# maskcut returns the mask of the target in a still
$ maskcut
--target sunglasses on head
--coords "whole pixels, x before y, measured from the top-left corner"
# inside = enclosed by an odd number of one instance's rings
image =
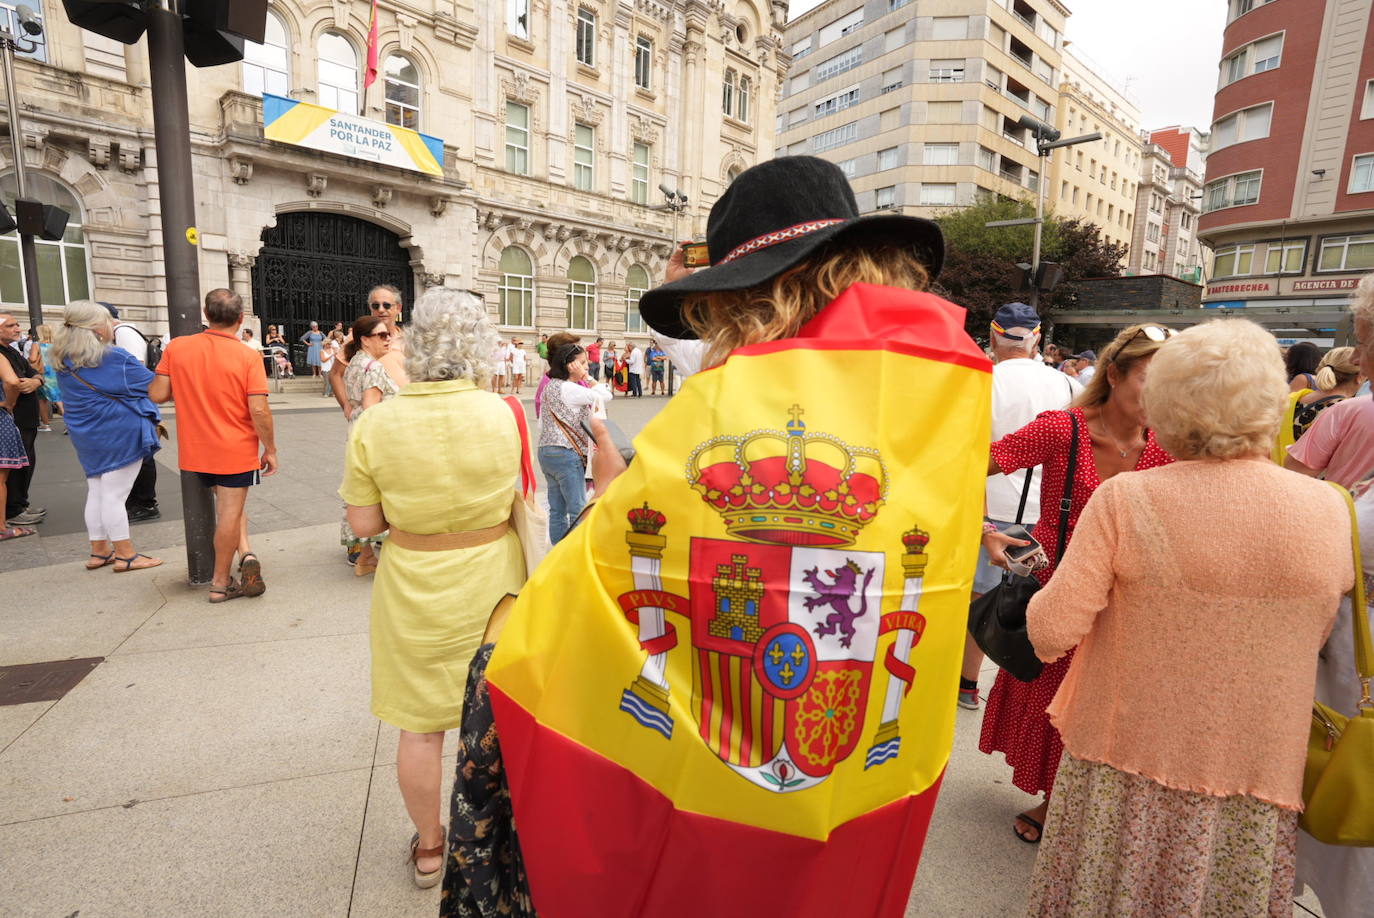
[[[1178,334],[1176,329],[1152,325],[1145,325],[1140,328],[1118,348],[1112,358],[1113,362],[1137,338],[1143,334],[1150,340],[1158,343],[1162,343]]]

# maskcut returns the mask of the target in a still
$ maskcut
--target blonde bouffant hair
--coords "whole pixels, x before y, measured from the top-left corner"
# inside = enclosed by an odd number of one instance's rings
[[[913,248],[889,244],[855,244],[835,243],[797,265],[760,284],[743,290],[717,291],[684,296],[681,309],[684,320],[707,345],[703,367],[717,366],[738,347],[793,337],[804,324],[855,282],[924,291],[929,285],[929,273]]]
[[[1276,339],[1257,324],[1245,319],[1218,319],[1192,327],[1161,345],[1154,356],[1142,395],[1146,415],[1159,443],[1178,459],[1235,459],[1267,454],[1278,431],[1288,388],[1283,360]]]

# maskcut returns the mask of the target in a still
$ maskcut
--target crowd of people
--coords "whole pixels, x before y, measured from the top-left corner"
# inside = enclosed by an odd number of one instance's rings
[[[992,414],[983,527],[970,600],[1003,588],[1018,548],[1043,548],[1025,631],[1043,669],[1027,681],[1000,669],[981,698],[982,649],[969,636],[953,703],[982,716],[978,749],[1001,754],[1032,805],[1008,818],[1017,839],[1040,847],[1028,892],[1028,916],[1153,915],[1288,916],[1295,889],[1311,885],[1330,918],[1364,915],[1374,896],[1374,851],[1324,845],[1298,829],[1312,697],[1350,716],[1359,698],[1351,624],[1356,563],[1374,564],[1374,273],[1361,281],[1352,304],[1356,345],[1325,350],[1305,341],[1285,349],[1260,326],[1237,318],[1205,322],[1180,331],[1148,321],[1121,330],[1099,350],[1071,354],[1042,340],[1041,316],[1022,302],[1002,306],[988,328]],[[745,172],[712,210],[709,232],[746,240],[732,266],[692,271],[675,252],[664,283],[641,303],[657,337],[645,348],[562,332],[540,336],[531,358],[522,339],[500,339],[479,297],[441,288],[423,294],[402,326],[402,293],[388,284],[370,290],[367,313],[325,335],[314,322],[299,343],[347,423],[340,543],[357,576],[371,575],[371,712],[400,730],[396,777],[412,824],[408,868],[420,888],[445,883],[443,915],[534,915],[485,682],[503,597],[518,593],[541,556],[520,531],[520,479],[537,458],[548,492],[547,544],[565,541],[627,466],[604,419],[613,397],[665,394],[669,356],[682,374],[722,365],[739,350],[792,339],[856,284],[925,291],[944,257],[938,234],[914,218],[860,218],[838,169],[808,157],[787,157]],[[205,297],[205,332],[172,339],[158,353],[108,305],[83,300],[68,304],[57,332],[41,327],[20,349],[19,321],[0,314],[0,491],[7,507],[0,541],[30,534],[45,512],[27,502],[36,433],[60,412],[87,479],[88,570],[136,571],[161,565],[130,541],[130,503],[161,445],[160,405],[175,397],[179,464],[213,492],[217,516],[212,604],[265,592],[264,573],[247,537],[246,490],[279,468],[261,348],[242,333],[243,302],[227,289]],[[833,212],[811,222],[760,227],[729,204],[750,187],[804,179],[840,186]],[[441,794],[444,733],[461,727],[456,784],[446,821]],[[535,374],[536,441],[518,397]],[[815,227],[780,246],[747,242],[795,226]],[[1361,553],[1351,557],[1352,517],[1335,484],[1354,495]],[[589,565],[588,554],[560,549],[544,565]],[[634,461],[680,469],[684,456],[650,454]],[[286,350],[281,333],[269,325],[262,348]]]

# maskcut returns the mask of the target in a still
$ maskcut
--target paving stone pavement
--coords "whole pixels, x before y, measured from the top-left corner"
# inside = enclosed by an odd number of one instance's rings
[[[414,889],[402,860],[411,832],[395,781],[395,732],[368,713],[368,580],[352,577],[337,544],[339,476],[345,427],[340,416],[315,396],[273,397],[284,471],[252,491],[253,538],[270,588],[265,596],[209,608],[203,591],[188,586],[174,501],[162,496],[168,519],[134,529],[138,547],[159,550],[168,564],[154,571],[118,576],[79,568],[87,551],[79,517],[85,489],[62,434],[44,434],[34,501],[52,508],[43,536],[0,544],[0,612],[0,665],[94,656],[106,659],[60,701],[0,707],[0,915],[4,918],[124,918],[280,916],[287,918],[380,918],[435,915],[439,892]],[[1013,838],[1010,818],[1032,801],[1012,787],[1003,761],[976,752],[980,713],[960,710],[955,745],[906,915],[969,918],[1021,915],[1036,849]],[[613,402],[611,415],[632,435],[663,405],[663,399]],[[169,470],[175,459],[170,449],[159,457]]]

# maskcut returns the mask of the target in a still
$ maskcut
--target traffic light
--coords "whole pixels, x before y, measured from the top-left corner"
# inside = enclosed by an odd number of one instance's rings
[[[127,0],[63,0],[67,16],[73,24],[90,31],[126,44],[136,43],[146,31],[146,18],[138,3]]]
[[[66,211],[53,205],[48,205],[32,199],[20,198],[16,202],[16,217],[18,230],[22,234],[32,235],[48,241],[61,241],[70,215]]]
[[[186,59],[194,66],[205,68],[242,60],[245,41],[261,43],[265,36],[267,0],[185,0],[182,10],[182,18]],[[146,15],[140,4],[131,0],[63,0],[68,17],[75,25],[127,44],[137,43],[146,29]]]
[[[1036,289],[1046,292],[1051,291],[1066,279],[1066,273],[1062,265],[1042,261],[1036,273],[1035,280]]]

